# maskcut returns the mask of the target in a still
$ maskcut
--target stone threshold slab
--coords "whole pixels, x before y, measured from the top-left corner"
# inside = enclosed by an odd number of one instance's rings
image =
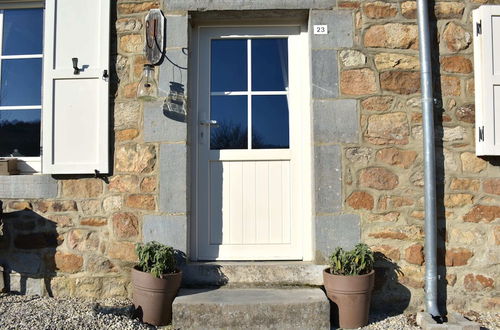
[[[173,318],[172,323],[174,328],[189,329],[303,329],[330,329],[330,309],[328,300],[322,290],[309,288],[291,289],[263,289],[259,288],[247,289],[234,289],[220,288],[215,290],[205,289],[181,289],[173,304]]]
[[[234,286],[319,286],[323,284],[322,271],[328,266],[324,265],[318,265],[308,262],[282,262],[270,261],[268,262],[205,262],[188,263],[182,266],[183,276],[183,286],[187,287],[208,286],[223,286],[225,285]]]

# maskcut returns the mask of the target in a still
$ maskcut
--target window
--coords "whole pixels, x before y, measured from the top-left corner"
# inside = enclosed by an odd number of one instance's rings
[[[20,159],[22,172],[32,172],[40,170],[40,153],[41,111],[43,44],[43,8],[31,8],[29,9],[10,9],[0,10],[0,157],[16,157]]]
[[[20,173],[39,172],[50,174],[84,174],[109,173],[109,146],[108,142],[109,120],[109,28],[110,0],[9,0],[0,2],[0,157],[15,157],[21,160]]]
[[[288,38],[212,39],[210,49],[211,67],[210,80],[210,119],[218,123],[211,126],[210,146],[212,150],[231,149],[266,149],[289,148],[288,71]]]

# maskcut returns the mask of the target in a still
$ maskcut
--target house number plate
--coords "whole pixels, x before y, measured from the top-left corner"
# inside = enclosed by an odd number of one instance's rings
[[[328,34],[328,29],[327,25],[314,25],[313,27],[314,31],[314,34]]]

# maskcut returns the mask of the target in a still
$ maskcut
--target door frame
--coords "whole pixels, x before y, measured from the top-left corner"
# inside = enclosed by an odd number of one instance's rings
[[[300,56],[304,64],[300,69],[305,81],[309,82],[304,85],[300,97],[304,99],[304,108],[298,119],[302,124],[297,129],[301,142],[296,153],[302,156],[296,160],[301,176],[297,183],[297,187],[301,193],[301,201],[296,218],[301,219],[300,230],[302,238],[302,261],[310,261],[314,259],[313,246],[313,233],[314,223],[312,200],[313,189],[312,164],[312,139],[311,88],[310,83],[311,71],[310,52],[308,28],[306,23],[288,24],[271,24],[267,25],[250,23],[235,25],[208,24],[205,22],[201,25],[194,26],[191,30],[190,46],[192,50],[190,54],[189,70],[190,108],[188,134],[190,143],[190,196],[189,251],[189,260],[198,261],[198,231],[199,225],[197,216],[199,211],[198,202],[199,145],[198,141],[199,129],[198,95],[200,70],[199,65],[200,51],[200,30],[204,28],[263,28],[292,27],[300,29]]]

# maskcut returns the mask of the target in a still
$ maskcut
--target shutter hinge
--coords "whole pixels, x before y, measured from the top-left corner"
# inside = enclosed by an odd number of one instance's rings
[[[43,148],[44,147],[40,146],[40,156],[44,155],[43,154]]]
[[[109,184],[109,180],[107,176],[104,174],[100,173],[100,171],[96,169],[93,171],[95,172],[94,177],[102,180],[107,184]]]
[[[483,34],[482,33],[482,22],[480,19],[480,21],[476,23],[476,36],[479,35]]]
[[[479,142],[484,142],[484,126],[482,126],[478,128],[478,134]]]

